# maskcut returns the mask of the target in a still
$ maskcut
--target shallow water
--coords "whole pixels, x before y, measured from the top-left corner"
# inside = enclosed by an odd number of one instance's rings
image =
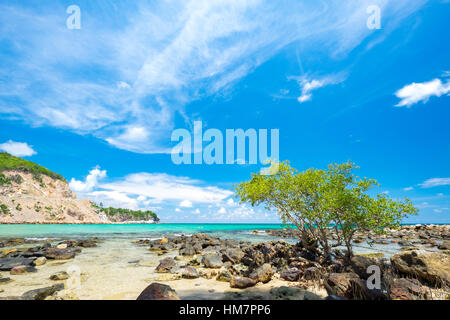
[[[0,237],[32,237],[41,238],[64,237],[90,237],[94,236],[101,237],[114,238],[151,237],[158,237],[173,234],[185,234],[202,233],[219,234],[224,232],[234,234],[232,233],[251,234],[251,230],[281,229],[286,227],[286,225],[278,224],[185,224],[177,224],[96,224],[76,225],[72,224],[50,225],[28,224],[6,225],[0,225]]]
[[[71,261],[48,261],[45,265],[37,267],[38,272],[21,275],[11,275],[3,271],[3,277],[10,277],[14,281],[7,284],[0,284],[1,297],[18,296],[29,290],[52,285],[58,283],[49,279],[50,275],[60,271],[65,271],[71,274],[71,279],[63,282],[77,294],[80,299],[135,299],[151,282],[160,282],[168,284],[175,289],[182,299],[222,299],[226,292],[240,291],[231,288],[228,283],[200,278],[193,280],[169,280],[154,271],[160,260],[168,256],[175,257],[179,250],[172,251],[162,256],[148,250],[148,247],[135,245],[134,240],[141,239],[155,239],[183,234],[188,235],[200,232],[224,239],[233,239],[242,241],[261,242],[272,240],[282,240],[294,244],[297,239],[282,239],[271,236],[263,231],[269,229],[279,229],[285,226],[277,224],[137,224],[125,224],[123,225],[0,225],[0,238],[20,237],[40,239],[52,239],[55,244],[60,239],[76,239],[96,236],[101,238],[98,247],[86,248]],[[400,245],[391,243],[387,245],[376,244],[371,247],[366,243],[356,244],[354,249],[356,253],[382,252],[387,258],[400,251]],[[283,281],[275,279],[267,284],[260,284],[249,290],[261,295],[268,294],[271,287],[285,285]],[[25,244],[24,247],[32,247],[36,244]],[[253,230],[262,231],[255,234]]]

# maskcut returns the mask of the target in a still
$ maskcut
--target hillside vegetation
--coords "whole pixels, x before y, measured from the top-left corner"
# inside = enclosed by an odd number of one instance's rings
[[[160,221],[156,213],[150,210],[144,211],[110,207],[104,208],[93,203],[92,202],[92,206],[109,217],[110,219],[122,221],[131,220],[141,221],[143,220],[147,221],[149,220]]]
[[[41,175],[45,175],[51,178],[60,180],[66,182],[66,180],[59,174],[53,172],[37,164],[27,160],[17,157],[11,155],[5,152],[0,152],[0,185],[9,184],[9,179],[1,172],[8,171],[18,171],[22,172],[31,173],[34,179],[41,182]]]

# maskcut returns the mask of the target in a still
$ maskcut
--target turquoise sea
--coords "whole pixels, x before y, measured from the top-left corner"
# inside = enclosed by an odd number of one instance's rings
[[[76,238],[85,237],[120,238],[159,238],[165,236],[178,235],[183,234],[188,235],[196,233],[208,233],[215,236],[245,240],[251,240],[255,237],[262,241],[261,236],[269,240],[270,236],[256,235],[252,235],[253,230],[263,231],[269,229],[278,229],[285,228],[287,225],[279,224],[188,224],[175,223],[171,224],[96,224],[76,225],[72,224],[50,225],[32,224],[0,225],[0,238],[17,237],[40,238],[68,238],[72,237]]]

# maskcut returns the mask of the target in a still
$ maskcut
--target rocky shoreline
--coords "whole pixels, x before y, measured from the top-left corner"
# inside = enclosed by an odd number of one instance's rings
[[[151,262],[135,261],[126,261],[127,265],[144,266],[150,269],[151,281],[134,299],[180,299],[179,290],[185,289],[209,292],[220,290],[223,294],[220,299],[348,300],[441,300],[450,299],[450,226],[422,226],[404,226],[399,230],[388,230],[388,235],[378,236],[369,233],[358,235],[357,241],[371,241],[382,244],[399,243],[403,244],[402,252],[397,253],[388,259],[376,254],[356,255],[349,259],[342,250],[335,249],[332,261],[325,260],[319,248],[307,249],[299,242],[291,245],[283,240],[255,243],[220,238],[205,234],[173,236],[156,240],[139,239],[129,244],[155,258]],[[22,277],[44,270],[47,262],[69,261],[91,248],[96,248],[104,241],[96,238],[77,240],[67,240],[55,242],[20,239],[0,239],[0,247],[4,248],[0,256],[0,292],[8,286],[14,286],[11,277]],[[66,285],[70,274],[60,271],[50,275],[50,279],[57,284],[26,291],[19,296],[4,296],[0,299],[47,299],[68,300],[77,299],[77,294]],[[296,230],[270,230],[265,233],[279,236],[292,237]],[[372,273],[374,269],[380,270],[379,287],[373,287]]]

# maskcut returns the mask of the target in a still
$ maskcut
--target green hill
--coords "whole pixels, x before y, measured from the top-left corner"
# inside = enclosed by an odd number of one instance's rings
[[[147,221],[151,219],[155,221],[160,221],[156,213],[152,211],[148,210],[146,211],[117,208],[109,207],[105,208],[96,204],[92,202],[92,206],[98,210],[104,213],[111,219],[115,221],[143,220]]]
[[[50,177],[56,179],[66,182],[66,180],[59,174],[53,172],[39,165],[27,160],[17,157],[11,155],[5,152],[0,152],[0,185],[8,183],[10,181],[1,173],[5,171],[10,171],[14,170],[22,172],[31,173],[33,176],[33,178],[42,183],[41,175],[45,175]]]

